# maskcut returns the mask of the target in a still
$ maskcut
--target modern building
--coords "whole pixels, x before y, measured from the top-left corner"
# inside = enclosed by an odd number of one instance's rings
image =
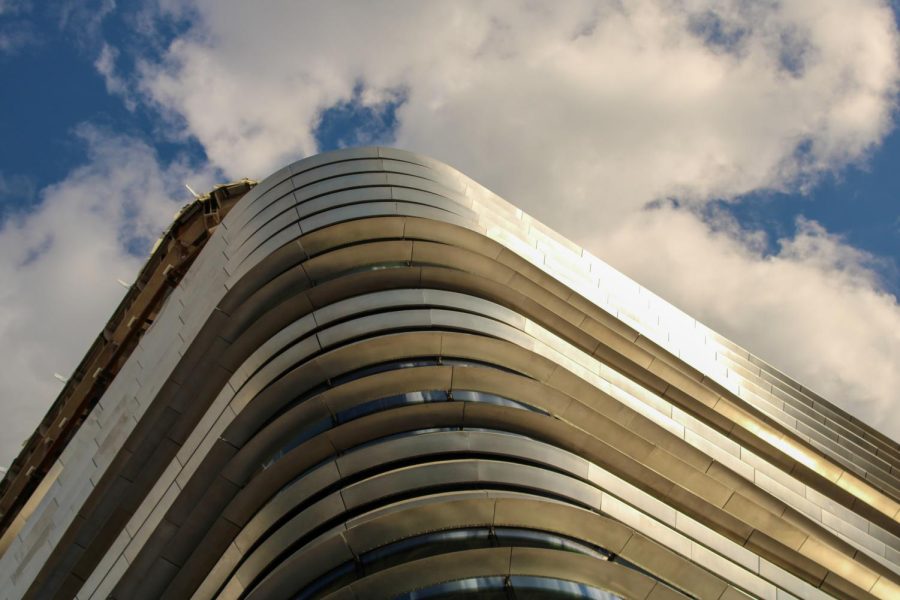
[[[160,242],[142,275],[3,481],[0,580],[5,598],[443,598],[475,594],[487,598],[900,598],[900,446],[670,305],[458,172],[427,157],[384,147],[332,152],[295,162],[257,184],[243,182],[220,188],[187,208]]]

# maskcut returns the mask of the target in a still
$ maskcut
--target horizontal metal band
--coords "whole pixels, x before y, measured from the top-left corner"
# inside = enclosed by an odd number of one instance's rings
[[[496,394],[546,410],[552,417],[472,402],[451,402],[384,410],[318,433],[286,455],[325,460],[374,437],[432,423],[505,429],[548,441],[623,479],[604,479],[610,499],[628,488],[632,505],[613,516],[656,511],[673,532],[687,522],[691,559],[722,561],[728,541],[756,560],[747,573],[765,589],[804,587],[762,556],[793,569],[831,593],[891,595],[893,546],[897,544],[897,447],[796,388],[771,370],[728,346],[710,376],[683,362],[645,323],[604,312],[625,296],[596,299],[609,274],[580,251],[456,172],[431,160],[377,148],[313,158],[290,166],[260,184],[230,214],[169,301],[141,347],[140,421],[127,439],[94,465],[64,469],[59,483],[69,489],[79,477],[95,489],[72,500],[76,513],[29,591],[32,598],[82,586],[82,595],[150,596],[184,590],[192,547],[221,557],[255,513],[284,483],[285,459],[264,470],[261,465],[306,417],[330,417],[378,398],[371,387],[354,401],[340,400],[340,378],[353,370],[404,357],[453,357],[489,362],[510,371],[436,365],[425,379],[450,382],[437,390],[467,390]],[[97,423],[125,414],[113,398],[126,384],[114,382]],[[35,572],[24,561],[14,576],[28,582]],[[170,349],[172,339],[184,341],[182,357]],[[725,363],[740,379],[716,375]],[[829,448],[833,435],[850,441]],[[383,376],[386,386],[404,378]],[[853,546],[832,533],[849,534]],[[808,432],[800,423],[822,423]],[[796,504],[811,520],[791,509]]]

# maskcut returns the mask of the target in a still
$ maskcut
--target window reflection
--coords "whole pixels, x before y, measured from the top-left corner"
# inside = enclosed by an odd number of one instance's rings
[[[518,575],[508,577],[510,587],[514,590],[530,592],[527,598],[540,598],[544,597],[563,598],[586,598],[594,600],[620,600],[621,597],[611,592],[582,583],[553,578]]]
[[[516,546],[521,547],[536,547],[569,551],[590,556],[599,560],[607,560],[610,555],[605,549],[563,536],[541,531],[516,528],[500,528],[478,527],[435,532],[407,538],[372,550],[361,555],[356,562],[348,562],[333,570],[309,585],[295,598],[306,599],[347,584],[355,578],[383,570],[396,565],[431,556],[479,548]],[[471,594],[489,591],[503,591],[510,581],[505,576],[467,579],[446,583],[409,593],[406,598],[437,598],[444,594]],[[523,588],[554,592],[555,596],[567,591],[580,592],[580,584],[568,582],[551,583],[556,580],[529,582],[522,580]],[[587,596],[582,597],[606,598],[606,596]]]
[[[388,361],[368,366],[342,374],[333,378],[327,383],[320,383],[284,405],[267,420],[265,424],[270,423],[304,401],[328,389],[369,376],[389,371],[410,368],[432,366],[457,366],[489,368],[527,377],[527,375],[506,367],[483,361],[449,357],[427,356]]]
[[[622,600],[617,594],[583,583],[548,577],[515,575],[507,576],[476,577],[444,582],[398,595],[396,600],[436,600],[446,598],[476,598],[484,600],[540,599],[583,598],[591,600]],[[304,593],[296,598],[307,599],[315,596]]]
[[[609,560],[613,554],[598,546],[592,546],[580,541],[562,536],[533,530],[512,528],[496,528],[494,534],[499,546],[534,547],[541,547],[573,552],[590,556],[599,560]]]
[[[269,467],[280,459],[286,454],[304,442],[333,427],[332,422],[330,417],[326,417],[313,422],[303,428],[283,446],[267,460],[263,464],[264,469]]]
[[[432,390],[430,391],[416,391],[384,397],[353,406],[336,414],[338,425],[373,413],[401,406],[429,402],[448,401],[448,395],[447,391]]]
[[[374,413],[403,406],[426,403],[456,401],[482,403],[535,412],[544,415],[550,415],[547,411],[527,403],[490,393],[468,390],[423,390],[396,394],[368,401],[337,412],[334,416],[325,417],[305,426],[292,437],[280,448],[263,462],[263,469],[268,468],[297,446],[323,432],[334,427]],[[418,364],[403,363],[412,366],[422,366]],[[378,439],[383,442],[386,437]]]
[[[462,401],[479,402],[527,410],[546,415],[550,415],[547,411],[526,403],[490,393],[464,390],[453,390],[451,393],[453,400]]]
[[[523,374],[503,366],[479,360],[448,357],[434,357],[421,357],[390,361],[368,366],[343,374],[332,379],[332,385],[335,386],[375,374],[393,370],[426,366],[464,366],[489,368],[521,375]]]
[[[467,431],[493,433],[530,440],[535,439],[525,435],[487,427],[453,426],[455,427],[440,427],[424,428],[400,432],[360,443],[327,457],[303,470],[286,483],[277,493],[282,493],[308,474],[327,463],[331,462],[335,457],[394,440],[409,437],[434,433]],[[271,466],[275,461],[265,463],[264,468]]]
[[[494,577],[479,577],[445,582],[396,596],[398,600],[421,600],[467,596],[471,597],[484,598],[489,600],[498,599],[505,599],[509,597],[506,592],[507,578],[502,576]]]
[[[304,588],[295,598],[303,600],[319,596],[344,586],[354,580],[394,566],[427,557],[480,548],[501,547],[530,547],[572,552],[603,561],[617,562],[667,586],[661,579],[604,548],[585,541],[554,533],[531,529],[511,527],[473,527],[428,533],[400,540],[363,553],[354,561],[349,561],[330,571]],[[498,598],[591,598],[601,600],[609,600],[620,597],[613,593],[581,583],[556,578],[518,575],[467,578],[438,584],[406,593],[397,598],[415,599],[453,597],[472,595],[490,598],[499,593]],[[527,592],[528,596],[504,595],[515,590]]]

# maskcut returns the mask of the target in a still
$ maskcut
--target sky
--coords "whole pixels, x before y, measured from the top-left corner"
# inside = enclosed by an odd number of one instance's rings
[[[897,127],[900,62],[897,5],[883,0],[620,0],[247,2],[235,0],[161,0],[137,3],[108,0],[0,0],[0,355],[0,466],[9,464],[63,386],[52,374],[70,375],[126,290],[116,280],[132,281],[154,242],[189,196],[184,183],[199,191],[242,177],[261,179],[284,164],[326,149],[385,143],[430,155],[451,164],[687,312],[896,440],[900,435],[900,133]]]

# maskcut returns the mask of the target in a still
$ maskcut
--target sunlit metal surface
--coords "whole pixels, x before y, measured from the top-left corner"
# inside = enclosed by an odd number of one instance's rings
[[[389,148],[348,150],[304,159],[267,178],[235,206],[167,302],[155,323],[59,462],[57,479],[0,562],[0,573],[14,583],[6,595],[35,597],[70,590],[79,597],[288,597],[321,575],[321,590],[357,594],[377,588],[407,594],[454,582],[494,582],[550,593],[633,597],[679,594],[716,598],[743,592],[762,597],[896,596],[900,561],[897,444],[851,418],[456,171],[425,157]],[[518,526],[545,540],[563,534],[623,557],[620,565],[585,552],[529,547],[528,536],[507,539],[510,548],[475,548],[350,569],[345,565],[375,548],[435,531]],[[436,568],[457,573],[440,582],[428,579]],[[134,508],[118,517],[111,499]],[[90,535],[89,551],[69,541]],[[68,578],[62,564],[78,565]]]

